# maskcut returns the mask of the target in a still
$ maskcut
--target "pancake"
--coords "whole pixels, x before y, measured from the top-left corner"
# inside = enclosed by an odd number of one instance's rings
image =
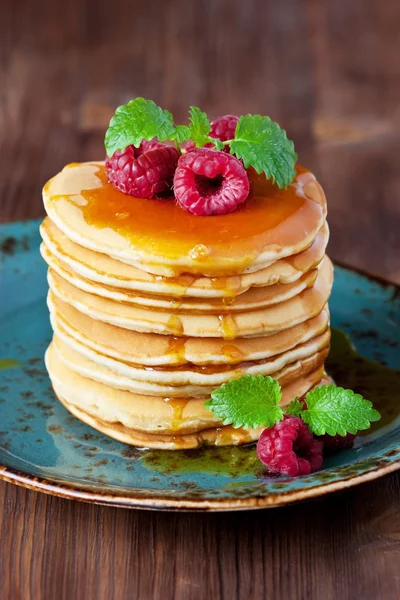
[[[305,273],[317,267],[323,259],[329,236],[328,227],[326,221],[310,246],[302,252],[276,261],[263,269],[250,273],[227,277],[198,277],[188,274],[175,277],[167,277],[157,276],[102,254],[80,246],[71,240],[47,217],[39,228],[49,255],[82,278],[112,288],[121,288],[125,290],[174,297],[214,298],[238,296],[252,287],[261,287],[278,283],[285,284],[293,283]]]
[[[329,312],[326,307],[315,317],[295,326],[261,338],[238,338],[228,343],[220,338],[191,338],[142,333],[117,327],[89,317],[58,298],[50,291],[48,298],[48,304],[54,329],[58,334],[61,328],[73,339],[100,354],[106,355],[119,361],[157,367],[166,365],[177,366],[187,363],[198,365],[226,365],[246,361],[267,359],[286,351],[323,333],[329,325]]]
[[[195,433],[170,435],[162,434],[152,434],[129,428],[118,422],[108,422],[81,409],[76,405],[68,403],[63,397],[57,394],[60,401],[72,414],[85,423],[108,436],[126,444],[146,448],[168,450],[179,450],[192,449],[204,446],[228,446],[246,444],[258,440],[263,428],[245,430],[241,428],[235,429],[229,426],[205,429]],[[330,379],[324,374],[317,385],[330,384]]]
[[[303,369],[305,364],[321,362],[326,356],[330,339],[329,329],[318,337],[287,352],[276,356],[269,360],[239,363],[232,368],[212,367],[187,366],[178,368],[143,367],[117,361],[106,356],[94,352],[88,348],[78,344],[60,329],[54,337],[53,341],[58,358],[63,363],[81,375],[106,384],[116,388],[146,395],[164,395],[174,397],[205,397],[222,384],[246,374],[259,375],[269,375],[285,383],[292,379],[296,379],[299,371]]]
[[[153,434],[136,430],[126,427],[120,423],[108,422],[80,409],[77,405],[71,404],[56,392],[57,397],[67,410],[77,418],[93,428],[118,441],[126,444],[150,449],[177,450],[194,449],[202,446],[213,445],[218,446],[237,445],[249,443],[256,441],[262,432],[262,427],[254,430],[235,429],[230,426],[224,426],[204,430],[190,434],[177,434],[173,435]]]
[[[267,308],[229,315],[197,315],[175,311],[167,311],[151,310],[116,302],[87,293],[73,286],[50,269],[48,275],[49,287],[57,297],[89,316],[114,325],[135,331],[195,337],[221,337],[229,339],[267,335],[306,321],[320,313],[327,301],[330,294],[333,277],[332,263],[326,256],[320,266],[318,276],[312,288],[307,289],[294,298]]]
[[[59,229],[70,239],[81,246],[109,256],[155,275],[177,276],[183,273],[200,274],[209,277],[230,276],[259,270],[282,258],[301,252],[310,246],[323,225],[326,217],[326,201],[322,189],[311,172],[298,167],[294,181],[283,191],[269,180],[250,171],[249,176],[252,190],[247,200],[233,212],[217,217],[197,217],[183,210],[171,199],[141,199],[124,194],[108,183],[104,165],[100,163],[82,163],[67,166],[43,187],[43,200],[47,214]]]
[[[326,199],[320,186],[311,172],[297,166],[295,180],[283,190],[248,168],[251,191],[247,200],[232,213],[215,217],[198,217],[182,210],[172,198],[141,199],[121,193],[108,183],[104,163],[70,164],[44,186],[43,197],[47,215],[41,227],[41,253],[48,266],[48,304],[54,336],[44,358],[54,390],[65,407],[82,421],[120,441],[142,447],[173,449],[194,448],[203,445],[236,445],[258,440],[263,428],[247,431],[224,425],[203,404],[220,385],[246,374],[270,376],[278,380],[282,389],[282,406],[325,381],[324,363],[329,351],[330,335],[328,301],[333,281],[333,265],[325,254],[329,233],[326,218]]]
[[[311,287],[314,283],[318,273],[318,269],[314,269],[306,273],[294,282],[290,284],[277,284],[260,288],[252,288],[240,295],[232,298],[200,299],[180,299],[140,294],[131,290],[121,288],[117,289],[109,286],[100,285],[78,275],[64,263],[53,256],[43,243],[40,248],[42,256],[51,269],[72,285],[88,293],[116,301],[135,305],[139,307],[158,308],[166,311],[179,308],[180,311],[195,313],[211,312],[212,313],[237,312],[245,310],[252,310],[283,302],[297,295],[305,289]]]
[[[58,397],[64,399],[69,409],[73,406],[83,412],[109,424],[121,424],[130,430],[140,431],[146,434],[165,434],[169,435],[197,433],[212,428],[221,427],[221,422],[212,415],[204,406],[204,399],[172,399],[153,396],[143,396],[131,392],[119,390],[84,377],[78,374],[57,359],[52,344],[46,354],[45,360],[53,386]],[[283,397],[282,404],[287,404],[296,396],[301,396],[318,383],[323,375],[323,367],[319,367],[314,371],[301,373],[299,378],[287,386],[282,388]]]

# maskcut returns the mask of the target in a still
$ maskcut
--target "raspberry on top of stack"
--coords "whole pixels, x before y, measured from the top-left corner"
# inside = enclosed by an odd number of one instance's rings
[[[177,449],[211,445],[241,444],[257,440],[263,432],[284,417],[282,406],[292,407],[292,400],[329,381],[324,369],[330,341],[328,300],[333,280],[333,267],[325,252],[329,234],[326,219],[326,200],[322,189],[310,171],[296,165],[296,154],[284,131],[268,117],[227,115],[211,123],[203,112],[192,106],[189,125],[174,126],[171,114],[149,101],[139,98],[117,109],[106,135],[107,161],[68,165],[44,186],[43,197],[47,215],[41,227],[43,257],[48,264],[49,307],[54,336],[46,355],[46,363],[56,395],[66,408],[84,422],[118,440],[142,447]],[[262,420],[244,416],[247,394],[262,394],[272,403]],[[303,473],[320,463],[314,449],[310,460],[286,462]],[[290,428],[280,425],[279,431],[304,431],[296,422],[298,405],[293,408]],[[264,455],[275,456],[270,445],[264,445]],[[351,429],[318,433],[357,433]],[[223,408],[230,388],[233,396]]]

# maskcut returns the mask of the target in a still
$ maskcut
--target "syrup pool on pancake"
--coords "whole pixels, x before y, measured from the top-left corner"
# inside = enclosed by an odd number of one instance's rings
[[[263,176],[263,186],[258,175],[249,172],[250,182],[255,181],[255,185],[247,200],[233,212],[219,217],[207,217],[197,218],[178,206],[172,199],[147,199],[132,197],[117,190],[108,182],[104,165],[91,163],[68,166],[45,185],[44,201],[47,214],[59,229],[70,239],[80,245],[151,273],[175,277],[186,273],[211,277],[226,277],[259,270],[283,258],[297,254],[309,248],[325,222],[326,212],[325,197],[318,183],[310,172],[297,167],[295,182],[282,191]]]

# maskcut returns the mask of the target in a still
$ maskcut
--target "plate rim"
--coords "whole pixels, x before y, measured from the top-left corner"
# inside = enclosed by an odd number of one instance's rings
[[[84,488],[71,482],[61,482],[38,477],[24,471],[17,470],[6,465],[0,464],[0,480],[34,491],[67,499],[108,506],[152,510],[209,512],[247,510],[276,507],[323,496],[366,482],[375,480],[385,475],[400,469],[400,459],[396,459],[367,471],[328,483],[322,483],[306,488],[284,491],[271,494],[265,493],[259,496],[235,499],[231,497],[208,499],[202,499],[186,497],[173,498],[163,497],[162,494],[146,498],[133,493],[123,494],[119,491],[115,493],[104,493]],[[356,266],[352,266],[340,260],[333,260],[334,265],[367,278],[383,286],[393,287],[396,295],[400,294],[400,284]],[[26,225],[38,220],[27,220],[19,223]],[[18,225],[18,222],[12,222],[11,225]]]
[[[400,469],[400,459],[398,459],[358,475],[328,483],[323,483],[306,488],[289,491],[237,499],[231,497],[210,499],[206,500],[184,497],[174,499],[161,496],[154,496],[150,498],[135,496],[135,494],[108,493],[86,490],[68,482],[60,483],[31,475],[0,464],[0,480],[34,491],[66,499],[101,505],[135,509],[158,510],[189,512],[215,512],[249,510],[279,507],[324,496],[330,493],[337,492],[364,483],[375,480]]]

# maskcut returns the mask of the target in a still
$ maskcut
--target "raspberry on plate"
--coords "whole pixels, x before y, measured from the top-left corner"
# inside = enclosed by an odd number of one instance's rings
[[[211,128],[210,137],[216,138],[222,141],[233,140],[237,124],[239,120],[237,116],[228,114],[224,116],[216,118],[211,124]]]
[[[109,181],[118,189],[124,193],[143,198],[151,198],[158,194],[163,193],[171,189],[174,172],[178,161],[178,151],[173,147],[153,140],[149,142],[143,141],[139,149],[131,145],[122,152],[116,151],[111,158],[107,157],[105,163]]]
[[[239,204],[245,201],[249,193],[249,180],[243,164],[235,157],[226,153],[207,148],[199,148],[180,156],[174,178],[174,191],[177,202],[184,209],[196,215],[208,216],[222,214],[234,211]]]
[[[355,438],[357,437],[357,434],[348,433],[344,436],[337,434],[333,436],[326,434],[322,436],[318,436],[316,439],[320,440],[323,444],[324,453],[332,453],[344,449],[348,449],[353,447]]]
[[[263,431],[257,444],[257,453],[258,457],[268,468],[271,473],[279,473],[291,476],[305,475],[318,470],[321,468],[323,460],[322,450],[323,446],[322,442],[315,439],[308,427],[299,417],[287,416],[271,428],[266,429]]]

